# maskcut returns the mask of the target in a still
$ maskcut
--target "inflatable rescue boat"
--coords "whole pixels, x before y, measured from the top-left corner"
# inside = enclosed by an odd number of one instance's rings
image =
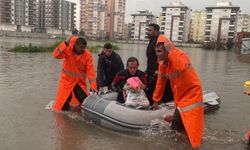
[[[137,130],[142,129],[149,126],[153,120],[157,119],[164,120],[165,117],[169,115],[173,115],[175,109],[174,102],[170,102],[163,104],[159,105],[157,109],[155,110],[144,108],[136,108],[127,106],[116,101],[117,93],[115,92],[110,92],[110,93],[98,95],[97,94],[93,94],[87,97],[84,101],[81,107],[82,113],[85,118],[86,119],[100,126],[114,130],[127,132],[128,131],[133,131]],[[215,92],[203,91],[203,100],[205,113],[211,112],[214,110],[219,108],[220,104],[220,99]]]

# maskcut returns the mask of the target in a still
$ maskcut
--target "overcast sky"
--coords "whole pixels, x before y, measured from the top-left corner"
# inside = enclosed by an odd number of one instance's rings
[[[134,13],[137,13],[137,11],[144,10],[146,9],[152,12],[153,14],[158,16],[161,10],[161,6],[166,6],[170,4],[170,2],[172,2],[177,1],[175,0],[126,0],[126,15],[125,22],[127,23],[131,21],[132,19],[130,15]],[[218,1],[220,1],[221,0],[176,0],[181,2],[193,10],[201,10],[208,6],[215,6]],[[223,0],[232,2],[233,5],[238,6],[239,6],[242,13],[245,13],[250,14],[250,0]],[[77,26],[79,26],[79,7],[78,6],[76,11],[77,13]],[[68,0],[70,1],[79,3],[80,0]]]

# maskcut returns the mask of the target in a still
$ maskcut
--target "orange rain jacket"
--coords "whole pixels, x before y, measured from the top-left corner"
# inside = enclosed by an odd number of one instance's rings
[[[249,128],[248,135],[250,139],[250,130]]]
[[[86,81],[86,77],[87,77],[90,83],[90,88],[94,90],[97,89],[96,78],[93,61],[93,58],[91,52],[87,49],[85,49],[83,54],[79,55],[78,55],[73,51],[76,40],[80,37],[74,36],[73,36],[70,41],[70,42],[67,47],[67,45],[63,42],[58,45],[54,50],[54,57],[58,59],[63,59],[63,65],[58,89],[55,103],[54,108],[55,111],[60,111],[70,94],[71,93],[73,93],[72,96],[74,99],[74,92],[72,92],[76,84],[78,84],[87,95],[89,95],[89,93],[87,89]]]
[[[170,42],[171,47],[171,51],[169,52],[168,59],[168,63],[167,65],[161,62],[158,68],[158,76],[156,86],[153,97],[154,101],[158,102],[161,100],[166,84],[166,80],[170,78],[171,86],[173,91],[175,104],[177,108],[180,112],[183,123],[192,146],[192,147],[196,148],[200,146],[203,133],[204,125],[204,119],[203,100],[202,89],[200,81],[194,69],[191,65],[188,56],[182,51],[177,48]]]

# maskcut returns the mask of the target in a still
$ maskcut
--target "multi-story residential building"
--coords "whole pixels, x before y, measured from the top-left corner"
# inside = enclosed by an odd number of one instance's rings
[[[81,0],[80,5],[80,30],[83,30],[85,34],[86,37],[93,38],[105,38],[106,36],[106,22],[107,8],[106,1],[108,0]]]
[[[142,11],[138,11],[140,12],[136,14],[131,14],[133,20],[131,26],[131,35],[130,39],[135,40],[148,40],[147,35],[147,29],[149,24],[152,23],[156,23],[156,18],[150,11],[146,10]]]
[[[56,34],[63,34],[68,33],[75,28],[75,8],[76,4],[65,0],[45,0],[45,25],[47,32],[47,33]]]
[[[205,22],[206,24],[206,11],[204,10],[200,10],[202,11],[193,11],[191,17],[191,21],[190,36],[190,40],[194,41],[195,42],[204,42]]]
[[[0,3],[0,19],[1,25],[0,29],[2,30],[19,31],[27,31],[29,32],[34,28],[36,20],[35,16],[37,3],[37,0],[20,0],[16,1],[12,0],[1,0]]]
[[[16,31],[39,32],[43,32],[60,34],[68,32],[75,27],[75,3],[69,2],[65,0],[0,0],[0,30]]]
[[[107,0],[108,11],[107,14],[107,26],[108,38],[113,39],[121,39],[123,35],[124,31],[125,17],[125,12],[126,0]]]
[[[206,7],[207,17],[206,16],[205,36],[205,41],[215,41],[223,43],[225,43],[229,41],[232,41],[233,42],[237,32],[237,24],[240,7],[234,6],[233,6],[231,2],[227,2],[221,1],[222,2],[217,2],[217,5],[212,7]]]
[[[123,38],[124,34],[125,26],[125,10],[126,0],[81,0],[80,3],[80,30],[84,31],[86,36],[88,37],[95,38],[102,38],[119,39]]]
[[[240,14],[238,18],[237,25],[237,32],[250,32],[250,15],[246,14]]]
[[[36,23],[34,31],[37,32],[41,33],[45,33],[46,32],[45,19],[45,13],[46,9],[45,8],[45,2],[47,1],[43,0],[38,0],[38,4],[36,10],[37,10],[35,15],[36,17]]]
[[[172,41],[181,42],[187,42],[188,40],[189,32],[190,28],[190,24],[191,16],[190,9],[186,6],[180,2],[174,2],[167,6],[163,6],[162,9],[160,17],[160,31],[164,33],[164,35]]]

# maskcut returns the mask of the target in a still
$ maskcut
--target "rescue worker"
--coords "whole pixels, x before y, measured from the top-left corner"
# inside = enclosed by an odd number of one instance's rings
[[[203,99],[201,83],[199,78],[194,69],[191,65],[188,56],[184,52],[177,48],[170,42],[166,42],[164,43],[159,43],[156,47],[156,55],[160,62],[158,69],[158,75],[157,79],[156,88],[154,92],[153,97],[154,102],[153,107],[157,108],[158,103],[161,99],[164,89],[166,86],[166,80],[170,79],[171,86],[173,90],[175,104],[176,108],[173,117],[171,128],[181,132],[186,131],[191,144],[193,148],[198,148],[201,144],[201,139],[203,134],[204,124],[204,116]]]
[[[148,101],[149,99],[151,106],[154,102],[152,99],[155,88],[157,77],[156,72],[158,67],[158,63],[155,51],[155,45],[160,41],[166,40],[165,36],[164,35],[159,33],[159,25],[155,24],[149,24],[147,34],[150,39],[149,44],[148,44],[146,53],[147,57],[146,79],[147,83],[147,87],[148,89],[146,93],[147,95]],[[166,80],[167,84],[167,89],[166,87],[161,101],[165,102],[172,101],[173,101],[173,95],[169,80]]]
[[[130,77],[138,77],[141,81],[144,84],[139,86],[141,86],[141,89],[145,89],[146,87],[146,80],[145,73],[142,71],[138,69],[139,64],[138,59],[134,57],[129,57],[127,61],[127,67],[126,69],[119,72],[114,79],[112,84],[112,88],[116,91],[118,92],[117,102],[124,103],[125,101],[123,95],[123,88],[127,81]]]
[[[88,78],[90,85],[91,90],[96,90],[97,88],[95,72],[93,62],[93,58],[91,52],[86,48],[87,42],[83,37],[73,36],[69,36],[65,41],[60,43],[54,50],[54,57],[58,59],[63,59],[63,65],[61,73],[59,85],[56,98],[56,101],[54,105],[54,111],[69,110],[70,108],[70,103],[72,98],[76,97],[77,101],[78,101],[80,105],[89,94],[86,83],[86,77]]]
[[[117,53],[112,50],[112,46],[110,43],[106,43],[103,48],[103,52],[100,54],[99,55],[97,71],[97,83],[99,90],[99,92],[102,92],[104,87],[108,87],[108,89],[111,89],[111,85],[114,78],[117,73],[124,69],[124,65],[121,58]]]

